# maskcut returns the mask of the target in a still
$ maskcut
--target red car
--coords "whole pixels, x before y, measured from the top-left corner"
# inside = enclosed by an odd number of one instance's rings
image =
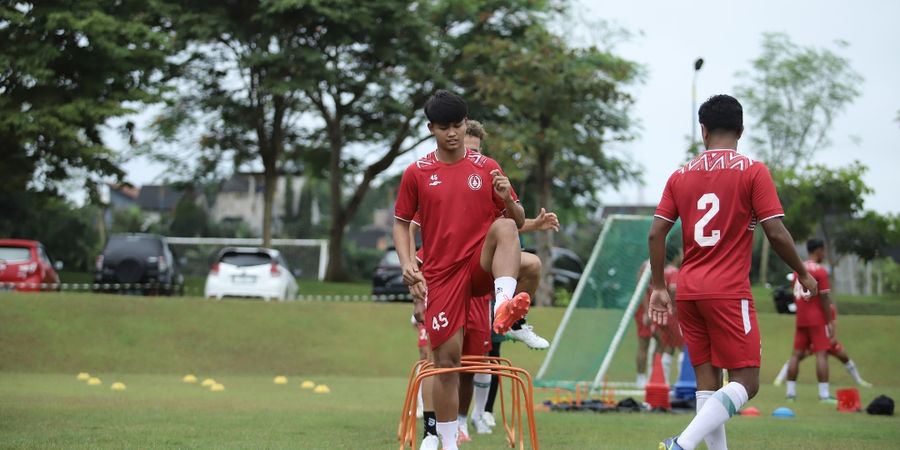
[[[58,260],[55,266],[51,261],[43,245],[39,241],[14,239],[0,239],[0,291],[7,291],[11,290],[22,291],[58,290],[60,281],[57,271],[62,269],[62,264]],[[49,283],[56,286],[47,286]],[[42,290],[41,284],[45,284]]]

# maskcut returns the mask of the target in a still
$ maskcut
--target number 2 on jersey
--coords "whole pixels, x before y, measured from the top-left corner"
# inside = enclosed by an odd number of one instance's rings
[[[709,210],[696,223],[694,227],[694,239],[701,247],[710,247],[715,245],[720,239],[721,230],[711,230],[711,235],[705,235],[704,228],[720,210],[720,204],[719,199],[715,193],[705,193],[697,202],[697,206],[698,210]]]

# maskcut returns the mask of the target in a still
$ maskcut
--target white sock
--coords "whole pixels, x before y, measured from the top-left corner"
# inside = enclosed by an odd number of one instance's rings
[[[423,396],[422,382],[420,382],[418,392],[418,404],[420,408],[424,407]]]
[[[484,412],[489,393],[491,381],[491,374],[479,373],[474,375],[473,385],[474,383],[474,402],[473,417],[480,417]]]
[[[796,397],[796,381],[792,381],[788,380],[786,383],[786,396],[791,397]]]
[[[466,415],[462,415],[460,414],[457,419],[458,429],[463,432],[468,436],[469,435],[468,430],[468,423],[467,421],[468,419]]]
[[[672,361],[672,355],[668,353],[662,353],[661,359],[662,367],[666,384],[669,385],[670,380],[670,376]]]
[[[636,381],[637,386],[641,388],[645,387],[647,383],[647,375],[645,374],[637,374]]]
[[[499,277],[494,280],[495,292],[495,300],[494,312],[496,313],[501,305],[506,301],[510,299],[515,295],[515,290],[517,285],[517,281],[514,277],[505,276],[503,277]]]
[[[436,428],[441,441],[442,448],[446,450],[458,450],[457,443],[457,436],[458,430],[457,421],[454,421],[448,422],[437,422]]]
[[[724,423],[708,434],[704,439],[705,442],[709,450],[727,450],[726,437]],[[707,400],[716,392],[713,391],[696,391],[696,411],[699,412],[705,404]]]
[[[848,372],[854,379],[858,384],[861,384],[862,380],[861,376],[858,371],[853,360],[848,360],[845,367]]]
[[[787,361],[782,367],[776,377],[775,382],[778,383],[783,382],[786,378],[789,367],[789,361]]]
[[[823,399],[831,397],[830,396],[829,382],[823,382],[818,383],[819,398]]]
[[[714,430],[721,426],[743,406],[748,401],[748,395],[744,386],[736,382],[730,382],[722,388],[713,393],[685,430],[680,434],[676,440],[679,445],[686,450],[694,450],[701,441]]]

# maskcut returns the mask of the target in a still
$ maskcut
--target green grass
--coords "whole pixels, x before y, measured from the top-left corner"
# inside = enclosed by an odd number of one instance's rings
[[[361,302],[303,302],[269,303],[235,300],[216,302],[192,298],[175,299],[59,293],[33,295],[4,293],[0,297],[0,448],[394,448],[397,417],[410,365],[416,357],[414,330],[408,324],[411,305]],[[763,389],[750,404],[763,410],[763,418],[737,417],[727,425],[733,448],[892,448],[900,438],[898,419],[839,413],[816,402],[812,362],[802,366],[795,420],[778,420],[768,415],[782,403],[783,391],[768,384],[790,351],[794,317],[764,313],[759,315],[763,338]],[[679,432],[691,415],[558,413],[537,412],[542,448],[654,448],[655,439]],[[900,399],[899,364],[893,340],[899,336],[897,317],[842,315],[839,335],[867,379],[878,387],[860,390],[865,404],[881,392]],[[544,355],[507,342],[502,351],[518,365],[535,372]],[[562,309],[537,309],[528,317],[537,330],[551,337],[563,313]],[[631,378],[634,339],[627,339],[613,365],[613,374]],[[213,393],[179,381],[185,373],[214,378],[225,385],[225,392]],[[499,435],[477,436],[467,449],[498,448],[503,444]],[[298,386],[305,378],[330,385],[332,394],[314,394]],[[849,378],[838,364],[831,363],[834,388],[851,385]],[[82,370],[102,378],[103,386],[92,387],[74,378]],[[289,376],[288,386],[274,386],[271,378],[280,374]],[[125,392],[112,392],[108,386],[118,380],[129,386]]]

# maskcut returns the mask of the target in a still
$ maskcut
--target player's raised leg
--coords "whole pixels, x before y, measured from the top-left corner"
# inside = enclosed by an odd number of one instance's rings
[[[521,258],[520,269],[516,291],[526,293],[533,298],[539,284],[542,265],[540,259],[534,254],[527,252],[521,252]],[[507,335],[508,338],[525,343],[530,349],[542,350],[549,347],[549,341],[535,333],[533,328],[524,317],[513,324]]]
[[[505,333],[509,330],[513,323],[524,317],[530,307],[530,296],[523,292],[516,294],[521,258],[521,253],[518,236],[518,226],[512,219],[499,218],[491,225],[482,248],[480,263],[483,270],[494,275],[495,301],[493,330],[498,333]]]

